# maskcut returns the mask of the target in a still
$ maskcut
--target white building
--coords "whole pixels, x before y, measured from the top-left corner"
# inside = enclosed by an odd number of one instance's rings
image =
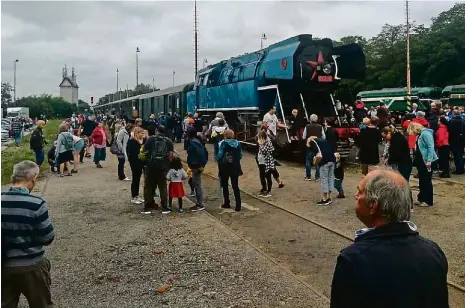
[[[66,64],[62,71],[63,79],[59,86],[60,88],[60,97],[64,99],[66,101],[70,103],[78,105],[78,88],[79,88],[76,82],[76,76],[74,70],[74,66],[72,69],[72,73],[71,77],[68,77],[67,69]]]

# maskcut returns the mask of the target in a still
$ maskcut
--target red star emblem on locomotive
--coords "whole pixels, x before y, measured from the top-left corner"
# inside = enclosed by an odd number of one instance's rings
[[[313,69],[313,74],[311,78],[312,81],[318,74],[317,71],[317,67],[321,65],[323,65],[324,61],[323,55],[321,51],[319,51],[318,57],[317,61],[306,61]]]

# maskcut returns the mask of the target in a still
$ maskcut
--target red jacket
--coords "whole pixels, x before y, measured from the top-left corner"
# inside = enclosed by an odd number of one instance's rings
[[[103,145],[104,143],[104,135],[102,134],[105,134],[106,138],[107,141],[108,139],[108,135],[104,127],[101,129],[98,127],[94,129],[90,137],[90,140],[92,144]]]
[[[448,130],[446,126],[442,124],[440,124],[438,129],[436,133],[436,147],[446,146],[449,145],[448,138],[449,140],[449,134]]]

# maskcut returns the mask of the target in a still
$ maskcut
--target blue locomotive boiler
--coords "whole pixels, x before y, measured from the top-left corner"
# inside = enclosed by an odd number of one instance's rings
[[[331,39],[313,39],[311,34],[302,34],[271,45],[264,49],[225,60],[207,67],[199,71],[192,91],[187,93],[187,111],[197,112],[204,118],[213,119],[217,111],[223,112],[230,127],[236,132],[238,141],[245,142],[253,140],[264,114],[275,105],[279,121],[287,124],[287,120],[291,115],[292,109],[296,109],[307,118],[313,113],[323,116],[337,116],[336,106],[332,94],[341,79],[357,79],[365,76],[365,57],[362,49],[357,43],[334,47]],[[278,132],[278,144],[284,147],[292,142],[287,128]]]

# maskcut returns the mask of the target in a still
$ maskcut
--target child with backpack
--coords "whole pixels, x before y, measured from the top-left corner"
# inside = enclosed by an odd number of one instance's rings
[[[182,166],[181,161],[179,157],[174,157],[171,162],[171,168],[168,172],[166,177],[169,182],[168,191],[169,200],[168,198],[168,210],[166,213],[172,212],[172,204],[173,198],[178,198],[178,212],[181,213],[183,212],[182,203],[182,199],[185,195],[183,187],[182,181],[187,179],[188,177]]]

